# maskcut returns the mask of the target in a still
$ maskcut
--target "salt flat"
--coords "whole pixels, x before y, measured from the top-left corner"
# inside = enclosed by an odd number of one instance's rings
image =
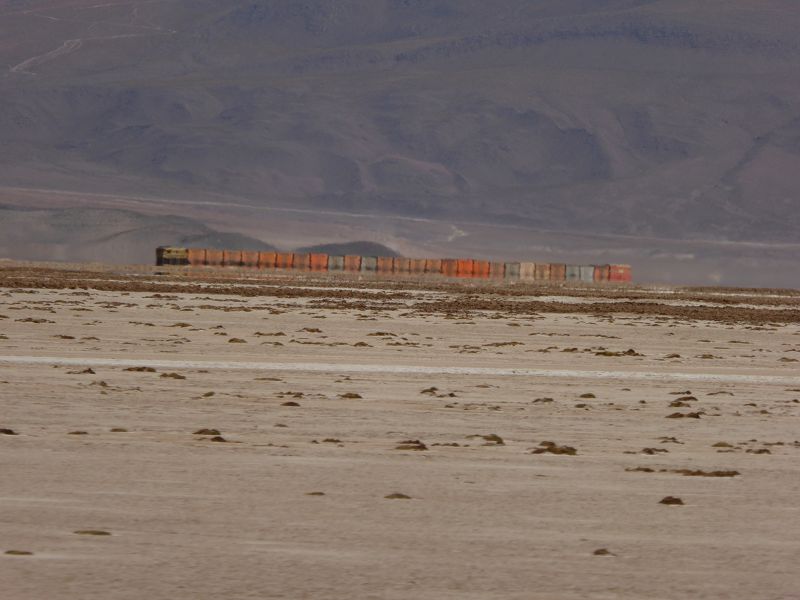
[[[24,283],[0,275],[0,394],[0,426],[17,435],[0,435],[0,575],[5,597],[17,599],[238,598],[799,598],[800,515],[796,500],[800,491],[800,328],[790,313],[764,307],[762,320],[753,294],[742,296],[749,320],[674,314],[675,294],[665,294],[672,307],[603,313],[595,309],[474,309],[469,299],[494,292],[463,288],[399,291],[380,286],[342,290],[340,281],[306,290],[302,282],[273,296],[274,280],[257,295],[224,292],[216,281],[205,290],[141,290],[134,285],[105,290],[99,283],[118,276],[93,273],[71,289],[57,272],[26,276]],[[428,305],[444,296],[463,309],[444,311]],[[779,298],[780,305],[798,308],[792,296]],[[661,504],[664,497],[681,498],[682,505]]]

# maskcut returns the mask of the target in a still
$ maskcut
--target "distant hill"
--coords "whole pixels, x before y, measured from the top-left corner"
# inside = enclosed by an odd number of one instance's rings
[[[115,263],[149,263],[155,261],[155,248],[160,245],[195,246],[201,247],[267,250],[274,249],[270,245],[240,234],[220,232],[186,217],[144,215],[124,210],[77,208],[47,210],[39,209],[22,209],[0,206],[0,256],[7,258],[41,260],[96,261]]]
[[[800,243],[800,12],[796,0],[728,0],[721,2],[659,0],[183,0],[113,3],[0,0],[0,62],[0,202],[21,204],[16,189],[52,192],[52,207],[76,206],[170,211],[214,228],[267,239],[284,248],[330,239],[391,239],[393,246],[425,254],[557,257],[575,250],[653,269],[654,278],[706,271],[697,243],[747,244],[747,258],[731,264],[719,281],[745,283],[762,277],[770,264],[776,284],[800,281],[800,268],[770,262],[778,254],[792,266],[790,245]],[[680,262],[649,263],[630,248],[646,246],[658,254],[674,240],[685,241]],[[52,245],[35,223],[25,223],[29,243]],[[126,238],[144,248],[153,238],[146,229],[135,228]],[[536,243],[561,233],[573,236],[564,247]],[[107,248],[86,243],[79,255],[88,256]],[[76,238],[63,242],[77,253],[82,243]]]
[[[367,256],[390,257],[399,256],[399,254],[390,248],[381,244],[367,241],[353,241],[355,242],[324,244],[305,247],[296,249],[298,253],[322,253],[332,255],[354,255]]]
[[[208,232],[196,234],[186,235],[179,237],[175,244],[181,246],[201,248],[224,249],[270,251],[277,250],[274,246],[256,239],[238,233],[222,232],[210,230]]]

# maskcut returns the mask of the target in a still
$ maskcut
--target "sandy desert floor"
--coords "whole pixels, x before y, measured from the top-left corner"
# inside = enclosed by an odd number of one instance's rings
[[[173,275],[5,266],[0,267],[0,571],[3,599],[74,599],[321,598],[452,599],[797,599],[800,591],[800,295],[779,292],[501,288],[366,281]]]

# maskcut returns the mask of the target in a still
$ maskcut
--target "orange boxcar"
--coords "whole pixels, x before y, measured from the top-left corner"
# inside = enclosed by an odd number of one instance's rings
[[[470,259],[457,259],[457,276],[464,278],[469,278],[473,277],[474,271],[474,260]]]
[[[616,282],[628,282],[632,281],[632,276],[631,267],[628,265],[610,265],[609,272],[609,280]]]
[[[308,254],[298,253],[294,253],[292,260],[292,270],[306,271],[310,269],[310,258]]]
[[[360,272],[361,268],[361,256],[351,255],[346,255],[344,261],[344,270],[348,272]]]
[[[276,265],[276,252],[259,252],[259,260],[258,265],[260,269],[274,269]]]
[[[550,263],[536,263],[535,272],[535,279],[539,281],[544,281],[550,279]]]
[[[283,269],[292,269],[293,254],[289,253],[276,253],[276,268]]]
[[[473,277],[485,279],[490,277],[491,266],[491,262],[485,261],[475,260],[473,263]]]
[[[505,276],[505,263],[499,262],[494,262],[490,264],[490,277],[493,279],[503,279]]]
[[[223,265],[226,266],[238,267],[241,266],[242,260],[242,252],[238,250],[223,250]]]
[[[206,249],[206,264],[210,266],[223,266],[223,251],[214,249]]]
[[[566,264],[550,264],[550,281],[566,281]]]
[[[201,266],[206,264],[206,249],[195,249],[188,249],[188,256],[189,264],[193,266]]]
[[[441,273],[448,277],[458,277],[458,259],[442,259],[441,264]]]
[[[241,259],[243,266],[251,268],[258,268],[259,262],[259,253],[256,251],[242,251],[241,255]]]
[[[432,274],[442,274],[443,265],[443,261],[440,259],[426,259],[425,264],[425,273]]]
[[[394,259],[391,257],[378,257],[376,263],[376,271],[381,274],[391,274],[393,271]]]
[[[410,259],[410,265],[409,269],[410,273],[417,274],[424,274],[426,271],[426,259]]]
[[[328,254],[310,254],[309,257],[309,263],[311,271],[328,271]]]
[[[595,265],[594,270],[594,282],[606,282],[609,280],[610,272],[610,265]]]
[[[406,258],[396,257],[393,262],[393,268],[394,272],[399,273],[408,274],[411,270],[411,259]]]

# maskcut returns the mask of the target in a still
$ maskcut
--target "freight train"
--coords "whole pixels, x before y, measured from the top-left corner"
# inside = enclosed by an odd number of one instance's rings
[[[555,282],[570,281],[590,283],[601,282],[626,283],[633,279],[630,265],[613,264],[597,265],[570,265],[558,263],[520,262],[494,262],[471,259],[432,259],[346,255],[342,256],[324,254],[286,253],[279,252],[205,249],[164,246],[156,250],[156,265],[230,267],[247,268],[263,270],[288,270],[310,272],[352,273],[386,275],[437,275],[446,277],[502,280]]]

